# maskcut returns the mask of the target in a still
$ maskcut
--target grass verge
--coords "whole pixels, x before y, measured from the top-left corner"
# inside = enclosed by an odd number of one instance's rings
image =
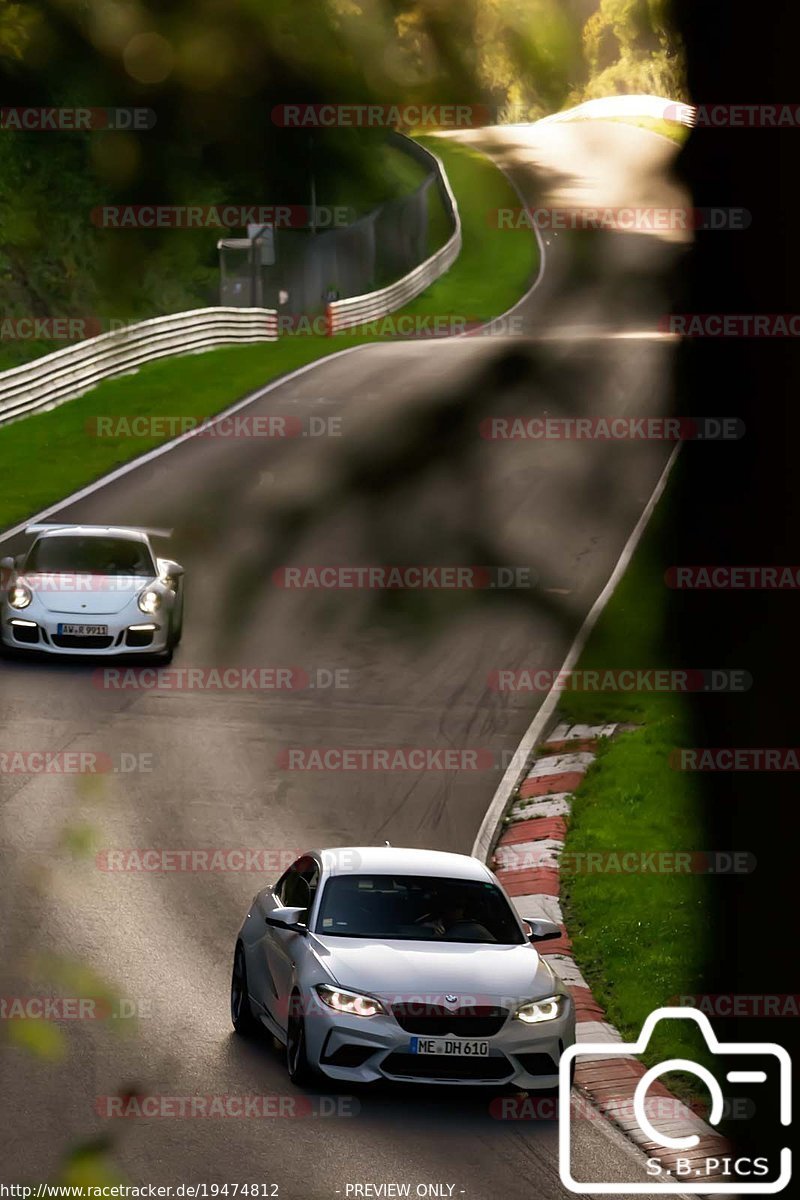
[[[168,436],[97,438],[91,432],[97,416],[203,418],[222,411],[244,395],[290,371],[349,346],[384,340],[380,323],[373,332],[351,332],[332,338],[315,335],[282,337],[278,342],[222,349],[166,359],[146,365],[135,374],[104,382],[84,395],[44,414],[30,416],[0,429],[0,459],[4,465],[4,485],[0,499],[0,528],[12,525],[166,440]],[[486,320],[501,314],[522,295],[538,268],[538,244],[529,230],[492,230],[486,214],[493,208],[517,205],[519,198],[506,177],[489,159],[472,150],[439,138],[422,139],[442,158],[459,204],[463,233],[463,252],[445,275],[402,311],[402,315],[476,317]]]
[[[628,1042],[638,1036],[646,1016],[675,997],[700,992],[709,931],[703,917],[709,897],[709,876],[685,873],[594,874],[572,868],[562,871],[562,895],[566,922],[573,940],[576,959],[608,1017]],[[565,692],[559,711],[569,723],[634,722],[642,727],[605,743],[575,794],[565,847],[566,866],[582,862],[571,857],[589,852],[688,852],[706,849],[702,811],[693,776],[671,770],[668,759],[672,747],[690,743],[684,700],[679,693]],[[640,669],[686,666],[673,663],[663,636],[667,604],[661,534],[671,490],[668,486],[633,560],[602,615],[577,666],[577,670]],[[691,1021],[661,1024],[644,1059],[650,1066],[666,1057],[684,1057],[710,1065]],[[675,1092],[689,1099],[699,1096],[695,1076],[670,1076],[665,1079]]]

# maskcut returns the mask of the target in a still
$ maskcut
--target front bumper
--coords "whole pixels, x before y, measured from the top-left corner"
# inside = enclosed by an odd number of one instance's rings
[[[411,1053],[412,1034],[403,1029],[394,1017],[388,1014],[365,1018],[335,1012],[314,997],[306,1005],[305,1031],[308,1057],[323,1074],[335,1080],[366,1083],[384,1079],[401,1082],[467,1086],[504,1086],[509,1084],[528,1090],[550,1090],[558,1087],[558,1063],[562,1052],[575,1041],[575,1013],[571,998],[566,998],[562,1014],[553,1021],[530,1027],[509,1016],[498,1032],[484,1039],[489,1045],[489,1057],[423,1055]]]
[[[135,654],[161,654],[167,649],[169,634],[169,612],[161,611],[154,616],[145,615],[136,607],[134,612],[129,606],[120,613],[90,615],[51,612],[35,602],[25,609],[17,610],[4,602],[0,614],[0,637],[4,645],[15,650],[70,656],[95,656],[112,657]],[[58,634],[59,624],[82,624],[107,626],[107,635],[93,638],[75,638]],[[149,626],[149,629],[131,630],[132,626]]]

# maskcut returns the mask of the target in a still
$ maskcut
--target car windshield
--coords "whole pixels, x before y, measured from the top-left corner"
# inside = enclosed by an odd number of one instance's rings
[[[502,891],[490,882],[419,876],[399,876],[384,874],[349,874],[330,878],[324,887],[315,931],[321,935],[384,940],[423,940],[466,943],[521,944],[526,940]]]
[[[139,540],[108,536],[89,536],[72,535],[63,537],[51,536],[40,538],[31,549],[23,566],[26,573],[56,573],[139,576],[153,577],[156,572],[148,546]]]

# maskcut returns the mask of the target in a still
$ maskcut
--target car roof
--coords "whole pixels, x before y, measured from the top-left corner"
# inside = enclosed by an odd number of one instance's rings
[[[51,529],[39,531],[37,540],[46,539],[56,536],[61,537],[81,536],[86,537],[98,536],[96,537],[112,536],[133,541],[149,543],[147,532],[123,527],[87,525],[75,525],[73,526],[57,526]]]
[[[379,847],[350,846],[322,849],[314,852],[322,861],[328,875],[363,874],[393,874],[422,875],[472,880],[483,882],[493,881],[493,876],[487,867],[476,858],[466,855],[435,850],[384,846]]]

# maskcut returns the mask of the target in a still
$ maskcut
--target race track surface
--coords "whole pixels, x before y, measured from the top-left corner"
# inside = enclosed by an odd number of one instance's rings
[[[545,693],[500,693],[489,682],[500,669],[558,669],[579,624],[608,577],[670,454],[670,443],[654,441],[486,440],[481,422],[510,415],[656,416],[667,411],[671,342],[646,333],[668,307],[658,283],[681,250],[677,240],[643,234],[549,235],[542,281],[517,310],[523,334],[374,345],[321,364],[257,398],[243,413],[340,420],[337,437],[192,439],[60,512],[58,520],[167,526],[175,532],[162,549],[187,567],[186,628],[173,667],[294,667],[323,685],[336,670],[343,685],[284,690],[123,689],[102,686],[96,663],[66,661],[2,662],[0,688],[3,749],[83,750],[110,755],[116,766],[152,754],[151,769],[72,777],[1,774],[3,995],[41,992],[42,958],[86,963],[143,1012],[135,1034],[124,1035],[122,1020],[65,1022],[68,1056],[55,1064],[6,1047],[0,1077],[6,1099],[4,1173],[8,1179],[52,1179],[69,1147],[103,1133],[113,1137],[113,1158],[129,1182],[270,1182],[289,1200],[343,1197],[352,1183],[441,1183],[474,1200],[560,1199],[556,1122],[500,1120],[483,1092],[409,1089],[332,1095],[341,1117],[105,1120],[95,1100],[128,1087],[168,1096],[273,1094],[297,1098],[272,1045],[248,1046],[231,1033],[228,1011],[229,973],[236,929],[263,876],[256,872],[114,872],[99,869],[96,854],[120,848],[268,850],[279,874],[294,850],[315,846],[384,842],[468,852],[503,769]],[[676,147],[632,125],[587,123],[471,134],[507,165],[531,202],[673,203],[677,192],[665,176]],[[290,590],[275,583],[281,565],[403,564],[524,567],[536,587],[401,592]],[[280,752],[305,747],[478,749],[480,769],[409,771],[284,770]],[[644,1179],[641,1159],[591,1120],[575,1128],[575,1171],[582,1178]],[[69,846],[86,826],[92,829],[90,850],[77,858]],[[24,537],[3,541],[3,555],[22,550]]]

